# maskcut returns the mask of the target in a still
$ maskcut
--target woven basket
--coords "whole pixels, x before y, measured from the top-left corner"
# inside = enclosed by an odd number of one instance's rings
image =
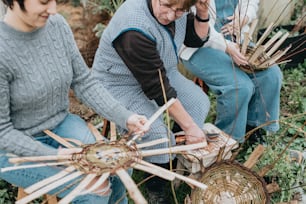
[[[270,67],[268,66],[263,66],[265,67],[259,66],[264,64],[264,62],[270,59],[266,54],[265,52],[262,52],[253,63],[249,61],[249,64],[247,65],[240,65],[239,68],[248,73],[253,73],[258,71],[262,71]],[[255,48],[253,47],[248,46],[246,52],[246,58],[249,59],[251,58],[255,51]]]
[[[213,165],[205,170],[205,172],[200,179],[200,181],[208,186],[207,190],[204,193],[201,189],[195,188],[191,193],[191,199],[193,204],[203,204],[201,203],[210,204],[265,204],[270,203],[269,196],[266,189],[266,185],[263,179],[256,174],[256,173],[236,162],[223,161]]]

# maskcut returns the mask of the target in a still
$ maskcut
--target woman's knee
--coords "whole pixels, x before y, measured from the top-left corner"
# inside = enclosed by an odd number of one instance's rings
[[[68,114],[68,115],[60,125],[54,129],[54,132],[62,137],[67,138],[74,139],[78,140],[83,143],[86,144],[94,143],[96,141],[94,136],[91,132],[87,125],[87,124],[83,119],[76,115],[72,114]]]

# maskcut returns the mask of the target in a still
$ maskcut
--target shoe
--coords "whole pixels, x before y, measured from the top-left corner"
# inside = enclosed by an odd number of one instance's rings
[[[149,204],[170,204],[172,199],[171,195],[171,191],[170,182],[157,176],[155,176],[146,181],[145,186],[147,194],[147,199]],[[152,163],[158,166],[167,169],[171,168],[170,167],[170,163],[164,163],[162,164]],[[173,159],[172,163],[175,168],[177,160],[177,159]],[[151,174],[145,173],[145,178],[149,176],[151,176]]]
[[[260,128],[260,129],[255,130],[249,137],[248,139],[248,143],[249,145],[258,144],[263,144],[265,143],[265,139],[264,138],[265,132],[264,130]],[[256,128],[256,127],[251,126],[247,125],[246,129],[246,133],[247,133],[252,130]]]

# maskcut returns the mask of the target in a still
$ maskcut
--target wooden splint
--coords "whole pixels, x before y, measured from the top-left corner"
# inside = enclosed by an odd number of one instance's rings
[[[220,156],[223,160],[231,158],[231,151],[238,147],[238,143],[232,138],[228,135],[212,124],[210,123],[205,123],[203,129],[203,130],[208,136],[208,146],[200,149],[192,150],[188,151],[183,154],[177,155],[178,160],[182,163],[184,167],[192,173],[196,173],[201,171],[201,167],[207,167],[214,163],[217,159],[220,151],[223,151]],[[185,134],[181,132],[177,134],[177,139],[182,141],[182,135]]]

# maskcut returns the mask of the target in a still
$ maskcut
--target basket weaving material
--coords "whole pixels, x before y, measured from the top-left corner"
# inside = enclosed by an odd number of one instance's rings
[[[247,65],[241,65],[238,67],[247,73],[253,73],[257,71],[262,71],[268,68],[270,67],[265,63],[265,62],[270,59],[266,54],[265,52],[260,53],[256,59],[252,61],[249,60],[250,59],[251,59],[256,49],[253,47],[248,46],[246,52],[246,59],[247,57],[249,64]]]
[[[207,190],[204,192],[198,188],[193,190],[191,194],[192,203],[195,204],[203,204],[201,203],[210,204],[265,204],[270,203],[268,194],[266,189],[266,185],[262,178],[257,175],[256,173],[236,162],[223,161],[219,163],[216,163],[207,169],[203,175],[200,179],[200,181],[208,186]]]

